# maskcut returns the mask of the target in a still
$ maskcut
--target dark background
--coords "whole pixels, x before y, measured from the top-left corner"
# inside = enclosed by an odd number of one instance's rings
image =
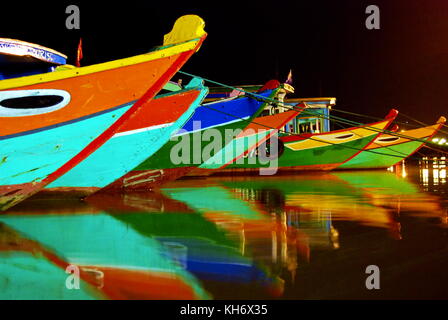
[[[83,38],[84,65],[140,54],[161,43],[164,34],[169,32],[176,18],[184,14],[198,14],[205,20],[208,37],[200,51],[187,63],[183,70],[214,80],[233,85],[263,83],[274,77],[284,82],[291,68],[297,97],[336,96],[341,109],[383,117],[391,106],[424,122],[433,122],[446,111],[445,95],[448,88],[448,0],[373,0],[369,1],[357,0],[309,0],[206,2],[184,1],[127,1],[93,2],[80,1],[51,3],[45,2],[10,2],[2,4],[0,24],[1,36],[33,42],[55,49],[69,55],[69,63],[74,64],[79,37]],[[65,26],[65,7],[70,4],[77,4],[81,12],[81,30],[67,30]],[[381,30],[369,30],[365,27],[366,7],[372,3],[380,7]]]

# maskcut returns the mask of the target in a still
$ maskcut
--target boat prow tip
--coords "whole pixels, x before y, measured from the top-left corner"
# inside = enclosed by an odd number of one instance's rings
[[[275,79],[273,79],[268,81],[263,85],[264,86],[257,91],[259,93],[268,90],[274,90],[280,87],[281,83],[277,80]]]
[[[437,122],[437,124],[445,124],[447,120],[446,117],[442,116],[441,115]]]
[[[391,109],[387,115],[385,119],[392,119],[396,118],[399,112],[399,111],[395,109]]]
[[[179,43],[199,38],[205,37],[207,34],[204,29],[205,25],[204,20],[200,17],[196,15],[184,15],[177,19],[172,29],[169,33],[164,36],[164,45],[170,45]]]

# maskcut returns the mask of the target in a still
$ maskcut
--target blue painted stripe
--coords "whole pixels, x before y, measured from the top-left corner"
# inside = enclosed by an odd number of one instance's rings
[[[245,96],[239,96],[237,97],[215,102],[204,104],[198,108],[196,110],[194,114],[185,124],[182,128],[182,132],[192,132],[199,129],[198,125],[199,123],[201,128],[205,128],[214,127],[224,123],[238,119],[243,119],[252,116],[260,107],[265,101],[258,100]],[[272,90],[267,90],[259,94],[265,97],[269,97],[272,93]]]

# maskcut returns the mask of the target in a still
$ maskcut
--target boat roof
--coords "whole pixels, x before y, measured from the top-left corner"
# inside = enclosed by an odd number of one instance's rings
[[[311,107],[321,107],[321,105],[325,105],[329,108],[330,108],[336,104],[336,98],[334,97],[315,97],[313,98],[293,98],[285,99],[286,104],[287,103],[300,103],[304,102],[308,104],[310,108]]]
[[[0,64],[29,63],[42,63],[42,62],[54,65],[61,65],[66,64],[67,56],[55,50],[38,45],[19,40],[4,38],[0,38]]]
[[[245,91],[252,92],[256,92],[261,89],[264,85],[265,84],[259,84],[255,85],[236,85],[232,87],[235,88],[240,88],[244,90]],[[229,88],[220,86],[222,87],[209,87],[209,91],[211,94],[228,93],[234,90],[234,89]],[[283,88],[284,89],[290,93],[294,93],[294,87],[291,85],[287,83],[283,83],[281,84]]]

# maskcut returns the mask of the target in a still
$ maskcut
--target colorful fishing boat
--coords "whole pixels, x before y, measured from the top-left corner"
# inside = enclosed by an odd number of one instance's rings
[[[226,171],[230,173],[247,172],[260,172],[260,168],[266,170],[263,174],[267,175],[274,174],[278,171],[328,170],[334,169],[355,156],[371,143],[380,133],[385,128],[394,120],[398,113],[396,110],[391,110],[384,120],[378,122],[351,128],[321,133],[310,133],[285,135],[276,140],[277,148],[272,148],[270,141],[258,148],[266,148],[268,151],[263,151],[267,156],[262,158],[255,154],[251,157],[247,157],[244,164],[232,164],[226,167]]]
[[[218,154],[219,158],[216,155],[186,175],[189,176],[207,176],[213,174],[218,174],[225,171],[225,167],[235,163],[244,164],[245,159],[252,153],[252,156],[262,144],[279,132],[289,132],[302,133],[307,132],[316,133],[329,131],[330,122],[328,117],[331,106],[335,104],[336,98],[318,98],[286,99],[290,106],[286,107],[283,103],[287,94],[294,93],[294,88],[288,84],[284,84],[286,88],[282,88],[277,95],[278,103],[266,106],[260,117],[256,118],[244,131]],[[217,97],[234,95],[238,88],[231,92],[222,88],[211,88],[212,92],[206,98],[210,100],[218,98]],[[260,86],[244,86],[244,90],[252,91]],[[311,113],[304,109],[305,107],[312,110]]]
[[[118,129],[161,90],[165,84],[200,47],[207,34],[203,30],[204,22],[200,17],[190,15],[179,18],[174,25],[173,30],[164,37],[164,45],[146,54],[85,67],[77,68],[66,66],[57,67],[54,72],[50,72],[0,80],[0,210],[5,210],[40,190],[67,172],[91,154],[117,132]],[[24,53],[18,49],[13,51],[19,56]]]
[[[241,95],[201,105],[183,127],[155,154],[144,161],[125,176],[108,186],[105,190],[123,189],[132,190],[146,190],[154,188],[167,181],[174,180],[184,175],[212,157],[235,138],[264,108],[268,102],[258,98],[254,98],[250,95]],[[281,88],[280,82],[271,79],[260,90],[259,95],[272,99]],[[212,138],[215,145],[219,146],[218,150],[207,148]]]
[[[136,112],[134,116],[118,128],[116,134],[92,154],[64,175],[47,185],[46,189],[54,191],[82,191],[85,195],[94,192],[106,186],[130,171],[146,159],[158,151],[164,144],[168,142],[172,134],[181,128],[206,96],[208,89],[204,87],[202,79],[195,78],[182,90],[157,96],[145,106]]]
[[[238,136],[216,154],[200,165],[197,170],[198,172],[205,171],[203,169],[213,169],[222,168],[232,163],[245,156],[280,130],[290,121],[299,114],[306,107],[303,103],[295,108],[288,108],[283,105],[284,98],[287,93],[294,93],[293,87],[287,84],[283,84],[275,96],[278,102],[272,103],[267,103],[259,117],[255,118]],[[236,90],[237,94],[242,93],[236,89],[228,94],[233,97]],[[210,100],[209,96],[217,93],[212,93],[207,96]],[[253,90],[251,86],[249,92]]]
[[[195,175],[212,174],[214,169],[222,169],[233,163],[238,163],[239,159],[244,159],[259,146],[269,139],[280,130],[289,122],[297,116],[305,107],[303,104],[299,106],[296,106],[296,110],[292,110],[280,113],[257,118],[244,129],[231,143],[227,145],[216,154],[191,172],[190,175]]]
[[[383,133],[375,139],[373,143],[366,147],[365,150],[340,166],[336,169],[371,169],[388,168],[398,163],[407,158],[419,150],[424,145],[425,141],[429,141],[446,122],[446,117],[440,117],[435,125],[409,130],[389,134]]]

